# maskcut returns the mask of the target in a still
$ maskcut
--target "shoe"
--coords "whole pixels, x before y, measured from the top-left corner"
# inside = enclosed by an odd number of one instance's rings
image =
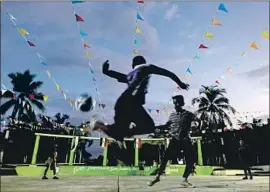
[[[249,179],[252,180],[253,180],[253,177],[251,175]]]
[[[126,150],[127,149],[125,141],[120,141],[118,140],[116,141],[120,149],[125,149]]]
[[[157,177],[156,178],[148,183],[148,186],[152,186],[161,180],[159,179],[161,178]]]
[[[48,179],[48,177],[44,176],[41,178],[44,180]]]
[[[184,180],[180,182],[180,186],[181,185],[184,187],[192,187],[192,184],[190,183],[185,179]]]
[[[53,179],[60,179],[56,176],[54,176]]]
[[[249,179],[247,178],[249,177],[245,177],[241,179],[246,180]]]

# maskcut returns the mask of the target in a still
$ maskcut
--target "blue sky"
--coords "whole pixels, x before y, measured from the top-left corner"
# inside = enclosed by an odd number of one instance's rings
[[[139,52],[145,56],[149,62],[168,69],[175,72],[179,77],[183,76],[200,43],[207,45],[210,49],[199,51],[200,60],[194,62],[191,69],[193,74],[187,81],[191,86],[191,91],[181,93],[186,97],[186,102],[189,106],[191,99],[199,95],[200,84],[211,85],[228,67],[232,67],[233,73],[225,74],[225,78],[220,85],[226,89],[231,103],[239,112],[254,111],[262,111],[262,115],[268,113],[269,109],[269,41],[261,36],[262,31],[269,26],[269,7],[267,2],[226,2],[225,5],[229,13],[219,12],[217,18],[224,26],[208,28],[220,2],[152,2],[140,7],[140,14],[146,20],[138,24],[143,33],[137,36],[141,43],[138,47]],[[29,39],[37,45],[36,50],[46,58],[51,73],[69,97],[75,99],[80,93],[87,92],[95,95],[91,76],[88,67],[88,62],[85,56],[71,4],[67,2],[5,2],[4,6],[17,20],[17,24],[29,32]],[[131,64],[135,29],[136,11],[136,2],[87,2],[80,4],[76,4],[75,8],[78,15],[84,18],[85,22],[79,24],[88,35],[85,40],[92,47],[90,51],[93,56],[91,60],[96,76],[102,102],[107,105],[104,111],[107,121],[111,122],[114,112],[112,106],[121,92],[127,86],[101,74],[101,67],[104,60],[110,59],[111,68],[126,73],[131,69]],[[45,104],[49,116],[57,112],[68,113],[74,122],[89,119],[91,113],[84,114],[71,109],[68,103],[58,91],[52,81],[48,79],[44,67],[39,62],[32,49],[28,46],[12,24],[5,12],[2,9],[1,16],[1,68],[1,81],[6,87],[11,88],[7,74],[28,69],[33,73],[37,74],[37,79],[45,82],[41,91],[50,97]],[[175,83],[168,79],[161,77],[153,76],[150,83],[150,89],[147,98],[147,108],[160,109],[167,105],[170,98],[177,91]],[[157,124],[164,122],[168,118],[163,114],[158,115],[153,113],[152,115]],[[211,32],[214,36],[213,40],[203,38],[204,32]],[[248,47],[254,40],[261,50],[253,50]],[[241,53],[247,51],[247,56],[239,58]],[[93,113],[103,114],[98,108]]]

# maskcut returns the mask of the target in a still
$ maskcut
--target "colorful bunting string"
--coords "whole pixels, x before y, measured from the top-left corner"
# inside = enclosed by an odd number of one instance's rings
[[[103,105],[100,97],[100,93],[96,82],[95,73],[93,69],[93,67],[91,63],[91,59],[90,59],[92,55],[91,54],[89,51],[90,47],[91,48],[85,40],[84,37],[89,35],[87,33],[83,31],[79,23],[84,21],[83,17],[76,13],[75,7],[74,4],[83,3],[83,1],[72,1],[71,3],[73,11],[77,24],[78,30],[80,31],[80,35],[83,47],[84,47],[84,51],[88,61],[88,64],[92,78],[95,90],[99,103],[99,105],[103,106],[104,105],[104,107],[102,107],[104,110],[105,105],[104,103]],[[103,118],[105,118],[104,115],[103,113]]]
[[[137,48],[140,43],[138,39],[137,38],[137,34],[141,34],[143,33],[139,26],[139,21],[144,21],[143,17],[142,16],[139,11],[139,6],[140,4],[144,4],[144,1],[139,1],[137,2],[136,13],[136,26],[134,36],[134,40],[133,51],[134,55],[138,55],[139,54],[138,49],[139,48]]]
[[[26,29],[19,27],[15,21],[17,21],[17,18],[16,18],[11,14],[3,7],[10,20],[17,29],[18,31],[29,46],[30,47],[36,47],[36,45],[25,36],[28,36],[30,34]],[[33,50],[35,54],[38,58],[41,64],[46,67],[45,69],[47,74],[50,80],[51,79],[55,83],[57,90],[58,91],[63,95],[66,100],[67,98],[67,97],[63,90],[60,87],[60,86],[52,76],[48,68],[48,66],[46,62],[46,60],[41,54],[36,51],[38,50]],[[45,96],[44,101],[46,101],[48,100],[48,96]],[[73,108],[72,104],[71,107]],[[71,100],[73,99],[68,99]]]
[[[220,85],[223,79],[225,79],[225,77],[228,73],[232,73],[233,72],[232,67],[228,67],[225,71],[222,72],[222,76],[221,74],[217,79],[216,77],[215,84]],[[246,56],[248,51],[244,51],[246,52],[242,52],[239,57],[238,56],[234,62],[230,62],[235,66],[239,64],[237,63],[241,62],[239,61],[241,58]],[[256,42],[253,42],[249,45],[250,49],[256,50],[259,50],[259,46],[258,45]],[[261,34],[261,35],[267,39],[268,32],[266,28]]]

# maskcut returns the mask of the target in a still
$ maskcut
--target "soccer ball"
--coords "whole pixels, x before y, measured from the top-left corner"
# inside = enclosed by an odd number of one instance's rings
[[[91,111],[95,108],[96,102],[92,96],[90,94],[90,96],[86,93],[84,93],[79,95],[75,102],[75,107],[77,111],[87,112]]]

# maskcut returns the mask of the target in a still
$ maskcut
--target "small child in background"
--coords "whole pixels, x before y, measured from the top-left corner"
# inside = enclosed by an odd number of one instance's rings
[[[239,142],[240,145],[239,150],[239,154],[242,165],[242,166],[244,170],[245,177],[242,179],[244,180],[248,179],[248,175],[247,172],[249,173],[250,179],[251,181],[253,178],[250,168],[250,163],[251,165],[250,161],[251,159],[250,157],[251,153],[250,155],[250,150],[248,146],[248,144],[247,146],[241,138]]]
[[[144,169],[145,161],[141,161],[140,160],[139,165],[140,176],[144,176]]]
[[[47,173],[50,167],[50,170],[52,170],[54,175],[53,179],[60,179],[56,176],[57,170],[57,154],[58,156],[57,150],[58,146],[56,143],[53,147],[52,153],[51,154],[48,158],[45,163],[46,164],[46,168],[44,173],[44,177],[43,175],[42,179],[48,179],[47,174]]]

